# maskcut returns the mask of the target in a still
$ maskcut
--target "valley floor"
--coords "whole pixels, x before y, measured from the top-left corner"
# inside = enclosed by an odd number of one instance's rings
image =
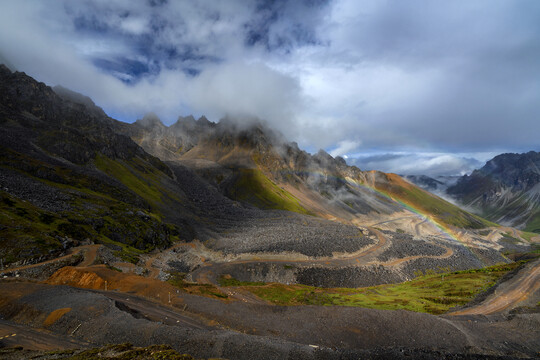
[[[44,283],[7,277],[0,284],[0,312],[3,319],[0,323],[0,344],[5,347],[22,346],[29,349],[48,350],[57,348],[92,347],[112,343],[130,342],[140,347],[160,343],[170,344],[174,349],[199,358],[218,357],[240,359],[262,358],[269,359],[352,358],[362,356],[385,358],[402,358],[408,356],[427,358],[451,356],[455,358],[490,358],[485,356],[535,357],[540,349],[540,315],[537,304],[540,300],[540,259],[530,262],[506,277],[485,300],[475,306],[442,316],[399,310],[391,311],[342,306],[274,306],[255,296],[240,292],[239,296],[223,296],[221,291],[229,288],[215,288],[208,285],[185,284],[181,291],[171,283],[120,272],[109,266],[93,265],[99,251],[93,246],[74,251],[85,255],[77,267],[62,268]],[[492,307],[492,303],[500,303],[502,298],[505,306]],[[65,283],[79,288],[61,285]]]

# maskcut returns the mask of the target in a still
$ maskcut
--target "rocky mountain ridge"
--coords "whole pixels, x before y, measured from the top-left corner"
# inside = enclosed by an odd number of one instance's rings
[[[254,206],[286,209],[291,210],[291,206],[280,206],[267,198],[273,197],[260,191],[235,193],[240,182],[245,190],[247,184],[260,190],[271,187],[274,194],[288,202],[292,195],[293,202],[300,205],[300,212],[329,216],[347,221],[361,214],[391,215],[404,209],[392,198],[396,198],[427,213],[436,212],[435,216],[442,222],[459,227],[481,227],[489,225],[449,203],[404,181],[399,176],[375,171],[364,172],[355,166],[348,166],[342,157],[334,158],[323,150],[313,155],[301,150],[296,143],[286,141],[283,135],[275,132],[262,122],[256,121],[247,124],[239,124],[230,119],[225,119],[216,124],[203,117],[197,121],[192,117],[180,117],[176,123],[167,127],[154,115],[150,114],[130,125],[125,126],[122,131],[150,153],[163,160],[181,163],[194,169],[201,176],[214,185],[225,195],[235,200],[251,202]]]
[[[523,154],[501,154],[490,160],[480,169],[476,170],[470,175],[463,176],[455,185],[448,188],[447,192],[461,203],[470,208],[475,210],[481,215],[495,222],[535,232],[540,232],[540,152],[531,151]]]

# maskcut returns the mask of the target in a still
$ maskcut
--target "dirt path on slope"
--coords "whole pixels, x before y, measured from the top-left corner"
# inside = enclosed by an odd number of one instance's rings
[[[87,245],[81,250],[85,250],[84,255],[84,260],[79,264],[76,266],[82,267],[86,267],[92,265],[95,261],[97,257],[97,253],[99,249],[102,245]]]
[[[8,267],[3,270],[5,272],[12,272],[17,271],[24,270],[52,263],[64,260],[77,255],[83,251],[84,259],[78,266],[84,267],[88,266],[94,262],[97,256],[97,250],[102,245],[85,245],[73,248],[71,248],[69,253],[63,256],[56,258],[33,264],[26,265],[17,267]]]
[[[376,223],[369,225],[372,227],[379,225],[380,225],[384,224],[398,221],[410,218],[417,218],[417,216],[415,215],[408,215],[402,217],[391,219]]]
[[[495,241],[494,238],[495,235],[498,234],[498,230],[496,227],[494,230],[493,228],[487,236],[487,241],[493,242]]]
[[[466,315],[479,314],[486,315],[504,311],[505,310],[516,307],[519,303],[525,300],[535,292],[540,289],[540,259],[537,259],[532,265],[527,267],[522,270],[515,276],[506,282],[506,285],[499,286],[493,295],[480,304],[474,307],[451,313],[448,315]]]
[[[422,221],[416,224],[415,223],[414,229],[417,236],[421,236],[420,231],[420,226],[428,221],[428,218],[426,217],[424,217]]]
[[[447,250],[446,251],[445,253],[441,255],[419,255],[406,257],[393,260],[386,262],[378,262],[378,264],[385,266],[395,266],[405,262],[414,260],[422,258],[433,259],[445,259],[450,257],[454,254],[453,250],[444,246],[438,245],[439,246]]]
[[[146,260],[144,264],[144,268],[149,271],[147,277],[152,278],[157,278],[161,270],[153,266],[154,262],[161,253],[157,253]]]

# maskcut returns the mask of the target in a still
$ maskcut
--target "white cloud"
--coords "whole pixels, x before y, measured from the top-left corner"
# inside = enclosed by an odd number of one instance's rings
[[[428,153],[406,152],[382,153],[372,153],[350,154],[348,159],[348,163],[359,167],[363,170],[377,170],[405,175],[451,176],[468,174],[474,170],[483,166],[485,161],[496,155],[497,153]]]
[[[142,17],[130,17],[120,21],[120,28],[126,31],[126,32],[138,35],[148,32],[148,20]]]
[[[538,59],[540,55],[540,3],[536,1],[471,0],[466,3],[411,1],[403,2],[335,0],[328,5],[305,7],[303,2],[291,1],[261,4],[254,1],[169,1],[161,7],[150,7],[149,2],[115,1],[6,1],[0,2],[0,56],[37,79],[52,85],[60,84],[90,96],[108,112],[125,120],[134,120],[148,111],[154,111],[168,123],[187,113],[207,114],[213,121],[227,114],[256,116],[266,119],[303,147],[334,149],[335,153],[350,151],[339,149],[362,138],[357,149],[384,152],[408,151],[416,153],[437,152],[442,155],[410,159],[424,162],[426,171],[446,166],[450,169],[466,168],[467,163],[443,155],[458,151],[520,151],[538,148],[540,91]],[[95,65],[99,61],[109,64],[109,69]]]
[[[361,141],[344,140],[339,142],[337,147],[331,151],[330,150],[330,155],[334,157],[339,156],[347,156],[347,154],[356,149],[361,145]]]

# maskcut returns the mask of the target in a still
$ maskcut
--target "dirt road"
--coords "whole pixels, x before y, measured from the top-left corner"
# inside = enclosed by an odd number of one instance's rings
[[[0,320],[0,347],[22,346],[26,349],[35,350],[51,350],[71,348],[83,348],[89,345],[88,344],[71,338],[40,330],[33,329],[28,327],[3,320]]]
[[[451,313],[448,315],[464,315],[481,314],[486,315],[505,311],[517,306],[535,292],[540,289],[540,259],[538,259],[531,264],[523,269],[515,276],[500,286],[493,295],[480,304],[474,307]]]
[[[88,290],[105,296],[108,298],[117,302],[117,307],[132,314],[135,318],[143,318],[151,321],[169,325],[179,325],[190,328],[211,330],[216,328],[206,324],[202,321],[191,317],[184,313],[179,309],[164,306],[153,301],[129,294],[110,291]],[[176,296],[176,294],[171,294],[171,296]]]

